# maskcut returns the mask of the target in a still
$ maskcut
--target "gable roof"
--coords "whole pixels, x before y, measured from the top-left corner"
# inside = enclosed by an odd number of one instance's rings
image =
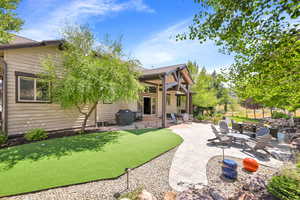
[[[11,44],[15,44],[24,43],[33,42],[37,42],[37,41],[21,36],[17,35],[13,35],[12,38],[12,40],[8,43]]]
[[[177,64],[179,65],[175,65],[169,66],[161,67],[153,69],[145,69],[142,71],[142,75],[140,78],[140,80],[149,80],[160,79],[162,75],[169,75],[174,72],[179,71],[181,71],[184,75],[186,79],[190,84],[194,83],[186,64]]]
[[[145,69],[142,71],[143,77],[154,76],[166,74],[168,74],[178,70],[180,70],[186,67],[186,65],[184,64],[180,64],[176,65],[169,66],[163,67],[161,67],[153,69]]]

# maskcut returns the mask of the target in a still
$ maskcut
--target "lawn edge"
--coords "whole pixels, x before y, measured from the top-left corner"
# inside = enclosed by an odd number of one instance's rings
[[[40,192],[49,190],[53,189],[64,188],[66,187],[78,185],[90,183],[101,181],[115,180],[119,178],[125,174],[126,174],[126,171],[124,171],[124,172],[117,176],[110,178],[101,179],[97,179],[95,180],[78,183],[71,184],[67,185],[60,186],[47,188],[47,189],[36,190],[34,191],[21,193],[15,194],[10,195],[0,196],[0,200],[3,198],[10,197],[15,197],[27,194],[34,194]],[[171,130],[169,130],[173,133],[177,135],[181,139],[180,143],[156,156],[145,162],[133,168],[129,168],[132,170],[133,170],[142,166],[165,154],[174,149],[178,147],[182,144],[184,140],[182,137],[175,133]],[[5,200],[4,198],[3,200]]]

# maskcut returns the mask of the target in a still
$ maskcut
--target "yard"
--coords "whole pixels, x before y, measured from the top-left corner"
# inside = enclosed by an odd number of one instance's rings
[[[63,186],[93,181],[103,179],[108,179],[117,177],[124,173],[124,168],[135,168],[169,150],[177,146],[182,142],[182,138],[167,129],[142,129],[144,130],[122,131],[97,133],[47,140],[8,148],[0,150],[0,196],[6,196]]]

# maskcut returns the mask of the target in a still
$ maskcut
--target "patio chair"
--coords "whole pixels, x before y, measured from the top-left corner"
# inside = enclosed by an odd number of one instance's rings
[[[269,135],[270,133],[270,129],[266,127],[260,127],[256,132],[256,137],[264,136],[265,135]]]
[[[220,131],[222,134],[226,134],[230,132],[227,122],[225,120],[221,120],[220,122],[219,120],[219,125]]]
[[[237,123],[233,120],[231,120],[232,129],[234,132],[241,133],[243,132],[242,127],[241,125]]]
[[[218,144],[226,145],[231,146],[232,144],[232,138],[225,135],[219,134],[222,133],[218,131],[214,125],[211,125],[211,127],[215,136],[215,138],[209,139],[206,141]],[[214,142],[217,140],[218,140],[218,142]]]
[[[258,150],[261,150],[272,156],[272,155],[267,149],[267,147],[273,147],[270,142],[271,142],[272,138],[273,137],[269,134],[261,136],[258,136],[255,140],[246,142],[246,146],[243,150],[249,149],[255,153],[258,153]]]
[[[184,122],[180,120],[178,120],[178,119],[175,115],[174,113],[170,113],[170,115],[172,123],[178,124]]]

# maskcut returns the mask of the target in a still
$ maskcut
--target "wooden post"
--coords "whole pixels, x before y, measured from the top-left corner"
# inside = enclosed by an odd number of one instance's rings
[[[192,114],[193,114],[193,108],[192,99],[192,95],[190,92],[190,98],[189,96],[190,100],[189,103],[190,101],[189,105],[190,103],[190,108],[189,113]]]
[[[190,92],[189,85],[186,85],[187,92],[186,95],[186,113],[189,117],[190,111]]]
[[[166,102],[167,104],[166,99],[166,75],[163,75],[162,80],[162,127],[165,128],[166,126]]]

